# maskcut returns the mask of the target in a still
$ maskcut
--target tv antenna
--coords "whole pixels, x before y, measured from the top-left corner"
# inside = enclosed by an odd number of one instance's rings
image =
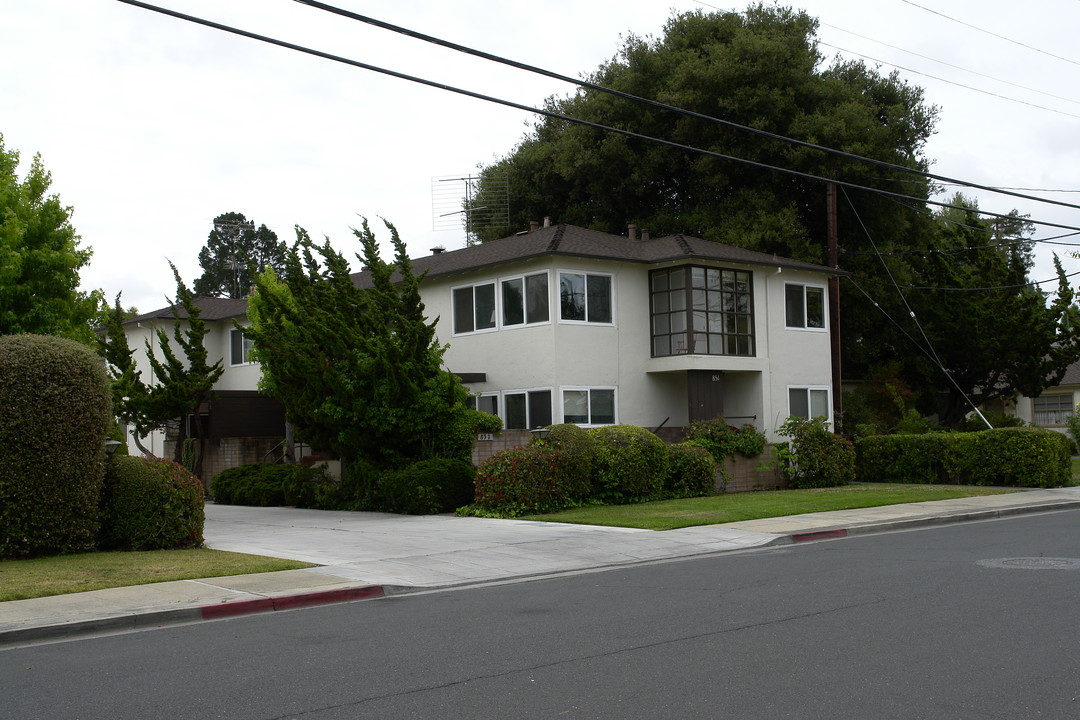
[[[441,176],[432,178],[433,231],[443,231],[461,228],[465,233],[467,246],[478,244],[480,231],[488,227],[506,228],[509,224],[508,178],[504,175],[485,178],[482,192],[480,188],[480,175],[469,174],[462,176]]]

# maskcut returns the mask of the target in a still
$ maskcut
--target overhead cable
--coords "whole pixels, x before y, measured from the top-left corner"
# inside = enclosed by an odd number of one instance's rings
[[[824,177],[787,168],[780,167],[616,128],[495,97],[402,73],[219,23],[135,0],[117,0],[123,3],[222,31],[377,73],[546,117],[669,147],[794,176],[878,194],[952,209],[969,210],[969,208],[870,187],[847,181]],[[1070,230],[1080,231],[1080,227],[1038,220],[1028,220],[1029,223]],[[981,210],[980,214],[991,217],[1008,218],[1013,216]],[[1058,202],[1032,198],[1041,202]],[[1079,210],[1080,206],[1068,205]]]
[[[1037,197],[948,177],[804,141],[674,106],[609,88],[587,81],[567,76],[472,48],[350,11],[315,0],[294,0],[295,2],[452,50],[578,86],[582,88],[604,93],[642,104],[747,132],[771,139],[845,158],[952,184],[1075,209],[1080,209],[1080,205]]]

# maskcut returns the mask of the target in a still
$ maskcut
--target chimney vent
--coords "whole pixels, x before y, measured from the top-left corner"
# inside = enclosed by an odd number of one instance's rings
[[[437,255],[442,253],[445,251],[445,247],[439,246],[435,247],[429,249],[433,255]]]
[[[539,229],[539,223],[536,221],[530,221],[530,232],[533,232]]]
[[[544,217],[543,226],[545,228],[550,227],[551,223],[551,221],[550,216],[546,216]]]
[[[650,234],[648,229],[642,229],[642,235],[641,233],[642,241],[647,242],[650,240]]]
[[[632,223],[628,225],[628,236],[631,241],[633,241],[637,239],[636,233],[637,229],[637,225]]]

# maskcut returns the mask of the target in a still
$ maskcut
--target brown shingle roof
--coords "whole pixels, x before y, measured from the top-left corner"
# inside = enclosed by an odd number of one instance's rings
[[[840,270],[682,235],[648,239],[625,237],[565,224],[559,224],[537,230],[448,252],[443,252],[411,260],[415,273],[426,272],[428,277],[437,277],[481,269],[540,256],[559,255],[651,264],[680,260],[707,260],[805,270],[834,275],[848,274]],[[352,276],[355,283],[361,287],[369,286],[370,280],[365,271]]]
[[[195,305],[200,311],[200,319],[207,321],[215,321],[241,317],[246,314],[247,306],[247,299],[236,299],[209,297],[196,297],[193,301]],[[128,325],[144,321],[155,320],[169,320],[186,318],[187,314],[182,307],[178,307],[175,314],[172,307],[166,307],[125,320],[123,324]]]

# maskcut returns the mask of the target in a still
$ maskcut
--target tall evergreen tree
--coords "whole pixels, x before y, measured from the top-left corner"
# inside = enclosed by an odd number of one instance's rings
[[[414,275],[404,244],[391,224],[386,222],[396,254],[393,263],[382,261],[374,235],[365,219],[361,230],[353,230],[362,247],[361,261],[370,271],[371,288],[360,290],[352,281],[347,260],[327,243],[316,246],[304,230],[297,228],[297,243],[288,256],[284,276],[279,279],[270,270],[259,276],[248,308],[251,325],[244,330],[253,340],[253,356],[262,364],[261,390],[282,401],[298,435],[318,449],[333,452],[348,462],[360,460],[382,467],[400,466],[419,459],[438,457],[469,459],[475,430],[476,412],[466,407],[467,392],[458,378],[441,366],[445,348],[436,341],[434,321],[427,321],[419,292],[420,277]]]
[[[203,274],[193,282],[193,290],[197,296],[240,298],[247,296],[257,274],[268,267],[279,273],[283,271],[287,248],[284,242],[279,241],[275,233],[262,224],[256,229],[254,221],[249,221],[241,213],[225,213],[214,218],[214,227],[198,257]]]
[[[136,443],[143,454],[150,454],[138,440],[153,431],[165,429],[170,422],[179,421],[177,440],[173,460],[180,462],[185,441],[190,435],[199,443],[194,472],[199,473],[205,436],[200,408],[212,399],[214,386],[223,372],[222,359],[210,365],[205,342],[207,330],[192,292],[184,283],[175,267],[169,263],[178,287],[172,305],[174,319],[171,336],[163,327],[155,329],[156,345],[161,354],[159,358],[150,339],[146,341],[145,350],[155,381],[145,384],[135,363],[122,326],[123,314],[118,296],[107,320],[107,333],[98,348],[106,360],[114,382],[113,391],[115,412],[122,421],[130,425]],[[193,417],[194,433],[188,434],[187,416]]]

